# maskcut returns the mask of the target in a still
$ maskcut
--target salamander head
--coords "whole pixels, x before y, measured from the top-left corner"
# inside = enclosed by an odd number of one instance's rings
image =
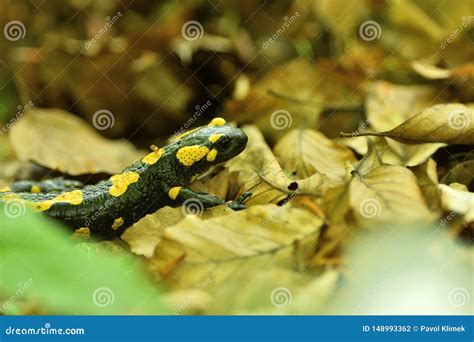
[[[201,169],[224,162],[231,159],[239,154],[245,149],[248,139],[247,135],[240,129],[230,126],[221,118],[214,118],[207,126],[203,126],[185,133],[180,136],[178,142],[178,148],[176,154],[178,161],[185,166],[195,166]]]

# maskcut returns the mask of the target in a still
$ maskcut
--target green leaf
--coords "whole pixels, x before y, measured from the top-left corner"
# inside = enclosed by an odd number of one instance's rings
[[[0,207],[0,286],[0,291],[7,300],[1,304],[2,310],[8,313],[20,296],[36,304],[48,313],[63,314],[140,314],[163,313],[164,309],[156,292],[146,274],[137,264],[136,260],[123,253],[112,252],[95,243],[78,243],[72,240],[63,228],[39,215],[28,212],[19,203],[16,207],[12,204]]]

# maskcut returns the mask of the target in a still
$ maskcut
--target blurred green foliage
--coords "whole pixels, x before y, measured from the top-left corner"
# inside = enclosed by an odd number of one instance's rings
[[[153,286],[136,259],[122,252],[109,251],[100,244],[88,244],[75,242],[67,234],[63,228],[39,215],[28,212],[18,203],[13,202],[7,206],[2,206],[0,212],[0,259],[1,291],[3,295],[2,308],[6,313],[15,313],[19,306],[19,297],[28,299],[30,303],[36,303],[49,313],[62,314],[157,314],[166,312],[159,298],[159,290]]]

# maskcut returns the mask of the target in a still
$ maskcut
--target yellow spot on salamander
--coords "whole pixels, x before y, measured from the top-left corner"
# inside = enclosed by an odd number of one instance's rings
[[[214,147],[207,155],[207,161],[213,161],[216,159],[217,153],[217,151]]]
[[[9,186],[5,186],[5,187],[0,188],[0,192],[11,192],[12,190]]]
[[[180,191],[182,187],[178,186],[179,187],[174,187],[169,190],[168,194],[171,199],[175,200],[179,194]]]
[[[78,190],[73,191],[64,193],[59,195],[53,199],[40,202],[29,202],[28,205],[35,211],[40,212],[48,210],[56,203],[67,203],[73,205],[80,205],[83,201],[83,196],[82,191]]]
[[[1,199],[4,202],[6,202],[14,200],[18,200],[19,198],[17,194],[13,193],[8,193],[10,194],[3,195]]]
[[[226,124],[226,121],[222,118],[217,117],[219,118],[215,118],[207,125],[210,126],[222,126]]]
[[[142,161],[144,163],[151,165],[155,164],[160,158],[163,154],[164,153],[164,149],[157,149],[143,158]]]
[[[116,219],[115,219],[113,224],[111,228],[114,230],[116,230],[121,227],[124,223],[124,219],[121,217]]]
[[[41,191],[40,187],[36,185],[33,185],[30,190],[31,193],[40,193]]]
[[[198,145],[193,145],[191,146],[182,147],[177,151],[176,156],[180,163],[186,166],[190,166],[204,158],[209,152],[209,150],[207,147]]]
[[[138,181],[140,177],[138,173],[134,172],[128,172],[116,175],[115,175],[110,178],[110,180],[112,184],[111,188],[109,189],[109,193],[113,196],[117,197],[120,196],[126,192],[129,185],[138,182]]]
[[[88,239],[90,236],[91,235],[90,230],[88,227],[83,227],[75,230],[72,236],[74,237],[72,238]]]
[[[218,141],[222,136],[222,134],[214,134],[212,135],[208,138],[209,142],[214,143]]]

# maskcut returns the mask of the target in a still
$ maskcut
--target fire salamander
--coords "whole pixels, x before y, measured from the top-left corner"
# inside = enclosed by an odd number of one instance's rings
[[[245,193],[234,201],[228,202],[212,194],[196,192],[186,187],[211,166],[224,162],[236,156],[245,149],[248,138],[242,130],[230,126],[221,118],[215,118],[207,125],[183,133],[173,142],[162,148],[154,147],[152,152],[119,173],[94,185],[79,186],[78,182],[61,179],[55,179],[37,183],[26,181],[15,183],[6,191],[0,192],[1,202],[19,201],[37,212],[42,212],[65,223],[79,234],[87,236],[91,234],[107,238],[119,235],[143,217],[165,206],[177,206],[193,200],[204,209],[224,204],[235,210],[244,209],[243,203],[251,194]]]

